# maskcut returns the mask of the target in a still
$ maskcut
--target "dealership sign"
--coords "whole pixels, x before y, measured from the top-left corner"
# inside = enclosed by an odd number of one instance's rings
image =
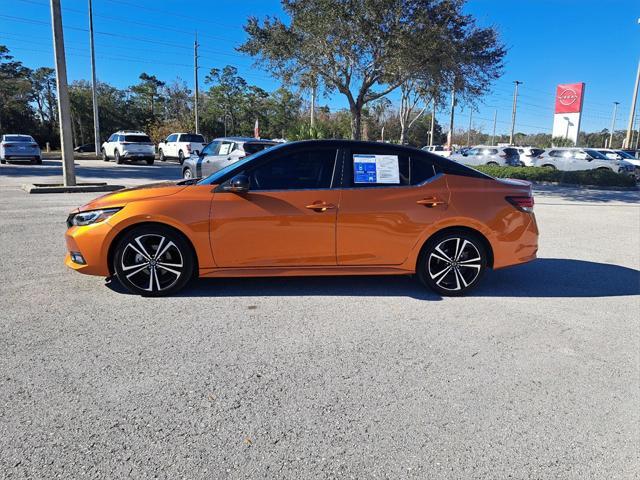
[[[584,95],[585,83],[574,83],[572,84],[561,84],[557,86],[556,90],[554,119],[553,126],[553,137],[560,137],[570,139],[575,143],[577,141],[580,124]]]

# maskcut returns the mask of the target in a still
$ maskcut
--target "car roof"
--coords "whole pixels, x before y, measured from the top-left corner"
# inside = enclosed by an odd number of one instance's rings
[[[269,139],[259,139],[252,137],[230,136],[227,137],[217,137],[212,141],[224,141],[243,142],[247,142],[268,143],[279,143]]]
[[[136,130],[120,130],[116,132],[113,133],[116,134],[136,134],[147,135],[145,132]]]
[[[3,134],[3,136],[10,136],[27,137],[32,138],[32,136],[27,134],[16,134],[6,133],[8,134]]]

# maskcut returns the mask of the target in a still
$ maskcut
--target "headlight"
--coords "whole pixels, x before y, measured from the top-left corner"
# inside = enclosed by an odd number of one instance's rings
[[[109,218],[121,209],[121,207],[115,208],[87,211],[78,213],[71,216],[67,222],[69,226],[84,226],[93,224],[101,222]]]

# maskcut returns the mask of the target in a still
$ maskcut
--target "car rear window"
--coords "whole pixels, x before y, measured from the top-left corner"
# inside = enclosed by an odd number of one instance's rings
[[[182,134],[180,137],[180,141],[183,142],[205,143],[204,137],[202,135],[194,134]]]
[[[23,136],[9,135],[5,137],[5,141],[10,142],[34,142],[33,137]]]
[[[151,143],[151,139],[146,135],[124,135],[124,139],[122,141],[126,142],[137,143]]]
[[[261,143],[244,143],[243,145],[243,149],[246,153],[248,155],[264,150],[274,145],[275,144]]]

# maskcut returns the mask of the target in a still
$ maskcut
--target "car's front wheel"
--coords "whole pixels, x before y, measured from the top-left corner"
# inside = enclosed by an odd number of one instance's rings
[[[445,296],[460,296],[465,294],[477,285],[486,268],[487,262],[487,253],[483,243],[477,236],[462,232],[450,232],[435,237],[426,244],[418,260],[417,273],[421,282],[439,294]]]
[[[192,250],[187,242],[182,236],[171,229],[160,225],[136,227],[129,232],[121,239],[116,248],[113,267],[120,283],[129,290],[134,293],[145,296],[164,296],[172,294],[183,288],[193,276],[195,261]]]
[[[114,155],[114,157],[116,164],[123,164],[124,162],[118,150],[115,150]]]
[[[104,162],[108,162],[109,160],[109,158],[105,150],[106,149],[102,149],[101,151],[102,159]]]
[[[184,161],[184,154],[182,150],[181,149],[178,153],[178,160],[180,165],[182,165]]]
[[[146,161],[147,165],[152,165],[154,164],[154,160],[156,159],[152,158],[147,158]]]
[[[185,168],[183,172],[183,178],[187,180],[194,178],[194,176],[190,168]]]

